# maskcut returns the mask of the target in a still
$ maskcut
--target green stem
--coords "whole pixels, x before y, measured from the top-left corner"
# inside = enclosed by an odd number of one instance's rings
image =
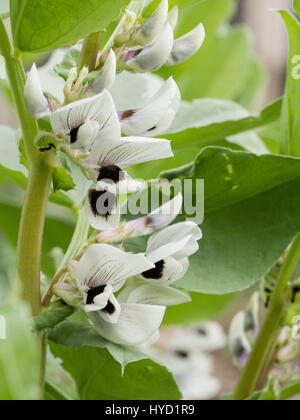
[[[102,36],[102,31],[98,32],[96,32],[91,34],[85,38],[81,52],[81,53],[79,61],[78,66],[79,72],[84,66],[88,67],[90,72],[94,71],[96,68],[97,60],[101,42]]]
[[[286,309],[285,294],[287,286],[295,271],[300,255],[300,232],[295,238],[291,246],[278,278],[277,285],[271,299],[270,305],[263,324],[252,351],[241,377],[233,397],[234,400],[243,400],[250,396],[254,391],[269,354],[273,349],[279,337],[281,324]]]
[[[38,132],[38,128],[37,121],[28,113],[24,97],[24,88],[26,78],[22,60],[14,55],[12,46],[2,19],[0,19],[0,45],[1,51],[5,59],[7,72],[22,131],[25,148],[29,163],[29,178],[23,207],[18,241],[17,264],[17,272],[22,285],[23,298],[30,303],[32,309],[33,315],[37,315],[41,309],[40,296],[40,272],[42,241],[46,209],[51,182],[52,169],[50,165],[43,154],[38,151],[34,144],[34,140]]]
[[[44,307],[48,306],[50,302],[52,294],[52,290],[55,284],[59,281],[62,276],[66,271],[65,269],[68,263],[81,252],[86,241],[88,236],[89,226],[85,214],[85,212],[82,208],[79,212],[77,221],[73,236],[71,242],[65,255],[58,269],[56,274],[48,288],[43,298],[42,303]]]
[[[41,345],[41,361],[40,380],[40,400],[44,400],[45,384],[46,371],[47,353],[47,332],[45,331],[41,332],[38,336],[38,340],[39,338]]]
[[[22,132],[26,152],[29,164],[29,177],[23,206],[18,239],[17,262],[17,271],[21,286],[23,299],[29,303],[34,316],[39,314],[41,309],[40,286],[40,274],[42,247],[42,241],[48,200],[52,177],[52,167],[47,160],[47,157],[38,151],[34,144],[34,140],[39,130],[37,122],[29,113],[25,104],[24,91],[26,77],[22,61],[19,56],[13,54],[13,49],[4,24],[0,17],[0,48],[5,60],[7,73],[11,88]],[[41,398],[43,398],[44,387],[46,343],[46,338],[40,335],[39,339],[41,348],[40,385]]]
[[[280,400],[288,400],[300,394],[300,379],[296,381],[295,381],[282,389],[280,395]]]

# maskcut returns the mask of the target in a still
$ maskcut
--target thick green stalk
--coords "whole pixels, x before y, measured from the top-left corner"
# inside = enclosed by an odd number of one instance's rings
[[[79,70],[81,70],[84,66],[88,67],[90,72],[94,71],[96,68],[97,60],[101,42],[102,35],[102,31],[94,33],[93,33],[86,37],[83,43],[83,45],[78,65]]]
[[[1,51],[5,59],[7,72],[22,132],[25,148],[29,163],[29,178],[23,207],[18,241],[17,264],[17,271],[21,284],[24,299],[29,302],[32,308],[33,315],[37,315],[41,309],[40,296],[40,273],[42,241],[46,209],[51,182],[52,169],[45,156],[37,150],[34,144],[34,140],[38,132],[38,128],[37,121],[31,116],[27,110],[24,97],[24,88],[26,78],[22,60],[14,55],[12,46],[2,19],[0,19],[0,45]]]
[[[295,238],[284,263],[278,279],[276,288],[271,299],[270,305],[260,332],[257,338],[250,356],[242,374],[239,382],[233,397],[234,400],[243,400],[250,396],[255,390],[259,378],[270,353],[273,350],[280,333],[281,323],[286,309],[285,294],[287,286],[293,275],[300,257],[300,233]]]

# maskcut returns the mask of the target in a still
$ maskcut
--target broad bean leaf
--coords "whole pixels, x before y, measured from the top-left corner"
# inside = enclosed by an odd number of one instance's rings
[[[9,296],[4,304],[0,309],[0,329],[3,333],[4,319],[6,323],[6,339],[0,340],[0,400],[37,400],[39,397],[39,365],[40,355],[37,338],[31,331],[31,320],[29,308],[17,296],[17,292]]]
[[[49,331],[49,339],[57,344],[63,345],[64,346],[78,349],[87,346],[94,347],[100,349],[107,349],[114,358],[121,366],[123,371],[125,369],[126,365],[135,361],[141,360],[146,358],[146,356],[132,348],[117,345],[110,342],[101,337],[97,331],[95,330],[93,326],[86,322],[80,322],[66,321]]]
[[[163,137],[171,138],[176,147],[182,146],[186,147],[187,144],[198,144],[207,145],[212,144],[217,140],[223,139],[229,136],[255,129],[273,122],[279,119],[282,105],[282,101],[278,100],[266,107],[258,116],[252,115],[244,108],[238,104],[230,101],[206,98],[208,99],[201,99],[190,102],[183,102],[173,124],[168,130],[167,134]]]
[[[186,278],[177,284],[194,291],[216,294],[229,293],[247,288],[259,280],[273,266],[300,228],[300,215],[298,209],[300,202],[300,159],[271,155],[257,156],[244,152],[235,152],[220,148],[206,148],[196,160],[194,168],[189,175],[195,179],[205,179],[205,220],[203,226],[204,239],[200,241],[200,251],[191,258],[192,267]]]
[[[286,89],[284,97],[284,102],[282,110],[281,153],[289,154],[295,156],[300,156],[300,120],[299,116],[300,96],[300,86],[299,82],[300,74],[300,52],[300,26],[296,18],[286,11],[282,11],[281,15],[286,26],[289,38],[289,44],[290,48],[287,75]],[[295,2],[295,6],[299,11],[299,2]]]
[[[190,324],[205,320],[216,318],[225,308],[229,304],[233,297],[233,294],[219,296],[196,293],[191,293],[192,301],[186,304],[181,305],[167,308],[166,314],[164,320],[164,325],[173,325]]]
[[[215,147],[208,147],[202,151],[194,163],[178,169],[162,173],[161,177],[171,180],[179,177],[183,179],[205,179],[205,219],[202,227],[204,238],[199,242],[200,250],[190,258],[191,266],[185,278],[178,282],[177,286],[196,292],[211,294],[226,294],[246,289],[261,279],[277,261],[300,228],[300,214],[298,210],[300,203],[300,159],[275,155],[256,156],[250,153]],[[131,244],[126,250],[146,251],[146,240],[138,240],[139,243]],[[194,188],[191,197],[186,190],[186,199],[194,200],[194,205],[198,203]],[[187,216],[183,215],[178,221]]]
[[[61,359],[64,369],[70,373],[75,380],[81,400],[176,400],[181,398],[181,395],[171,373],[165,368],[149,359],[143,360],[129,364],[123,375],[120,364],[113,358],[107,350],[88,346],[74,349],[50,342],[50,347],[53,354]]]
[[[38,316],[34,317],[33,323],[34,331],[39,332],[46,329],[52,329],[72,315],[75,311],[75,309],[71,307],[64,304],[57,303],[48,310]]]
[[[71,45],[93,32],[103,29],[113,20],[119,16],[120,10],[128,4],[130,0],[91,0],[82,2],[78,0],[11,0],[11,11],[12,29],[15,45],[20,51],[35,52],[42,52],[56,49],[66,45]]]

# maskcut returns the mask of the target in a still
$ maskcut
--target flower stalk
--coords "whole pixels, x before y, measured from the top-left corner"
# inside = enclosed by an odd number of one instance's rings
[[[17,271],[21,284],[23,297],[31,306],[33,315],[38,315],[41,309],[40,292],[40,273],[42,241],[47,202],[51,183],[52,169],[51,165],[48,161],[46,156],[39,152],[34,145],[34,140],[38,132],[38,128],[37,121],[31,116],[27,110],[24,97],[24,88],[26,78],[22,60],[14,54],[5,26],[1,18],[0,20],[0,46],[2,54],[5,59],[7,72],[13,95],[22,131],[25,148],[29,164],[29,178],[23,207],[19,233],[17,259]]]
[[[250,396],[255,390],[266,361],[270,353],[274,348],[279,337],[281,324],[286,308],[285,294],[288,283],[291,279],[295,271],[300,255],[300,232],[295,238],[291,246],[278,278],[276,287],[271,299],[270,305],[263,324],[252,351],[233,396],[233,400],[243,400]]]

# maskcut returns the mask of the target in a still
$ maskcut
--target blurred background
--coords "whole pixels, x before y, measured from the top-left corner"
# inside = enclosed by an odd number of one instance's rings
[[[264,106],[282,95],[284,87],[288,46],[285,29],[280,17],[273,9],[291,9],[292,0],[204,0],[198,8],[187,8],[182,13],[183,22],[178,30],[183,31],[196,20],[202,20],[207,29],[207,44],[196,57],[186,66],[174,71],[174,75],[184,93],[184,99],[189,100],[202,97],[212,97],[237,101],[252,112],[257,112]],[[216,398],[222,393],[232,391],[239,375],[238,369],[234,367],[223,334],[227,334],[233,315],[246,306],[252,291],[245,293],[237,299],[233,296],[217,298],[199,295],[194,297],[202,311],[199,317],[205,321],[215,319],[223,330],[213,326],[198,324],[188,334],[189,340],[197,330],[202,344],[203,330],[207,327],[217,337],[215,346],[200,345],[205,351],[206,356],[202,359],[203,365],[213,363],[208,373],[204,369],[206,380],[208,374],[212,378],[210,398]],[[9,166],[0,172],[0,303],[13,277],[18,226],[23,197],[22,180],[11,173]],[[45,279],[51,277],[56,265],[55,260],[59,258],[65,248],[72,233],[73,216],[61,207],[50,204],[46,226],[43,268]],[[0,80],[0,124],[16,127],[15,116],[11,106],[12,100],[6,80]],[[57,382],[64,383],[71,393],[72,381],[61,372],[57,375],[57,363],[53,360],[52,369],[48,374],[56,376]],[[277,128],[274,126],[261,133],[261,137],[267,144],[275,147]],[[38,61],[48,71],[47,64],[49,56],[23,56],[28,68],[33,61]],[[169,77],[170,69],[163,69],[159,74],[164,77]],[[184,351],[177,350],[177,357],[185,359]],[[197,59],[199,63],[196,74],[191,73],[193,66],[197,65]],[[163,337],[168,337],[170,330],[166,330]],[[176,331],[173,330],[175,347],[176,345]],[[190,69],[188,81],[184,75]],[[208,398],[205,392],[198,397]],[[173,320],[171,312],[168,319]],[[164,347],[163,339],[160,345]],[[209,359],[204,359],[209,354]]]

